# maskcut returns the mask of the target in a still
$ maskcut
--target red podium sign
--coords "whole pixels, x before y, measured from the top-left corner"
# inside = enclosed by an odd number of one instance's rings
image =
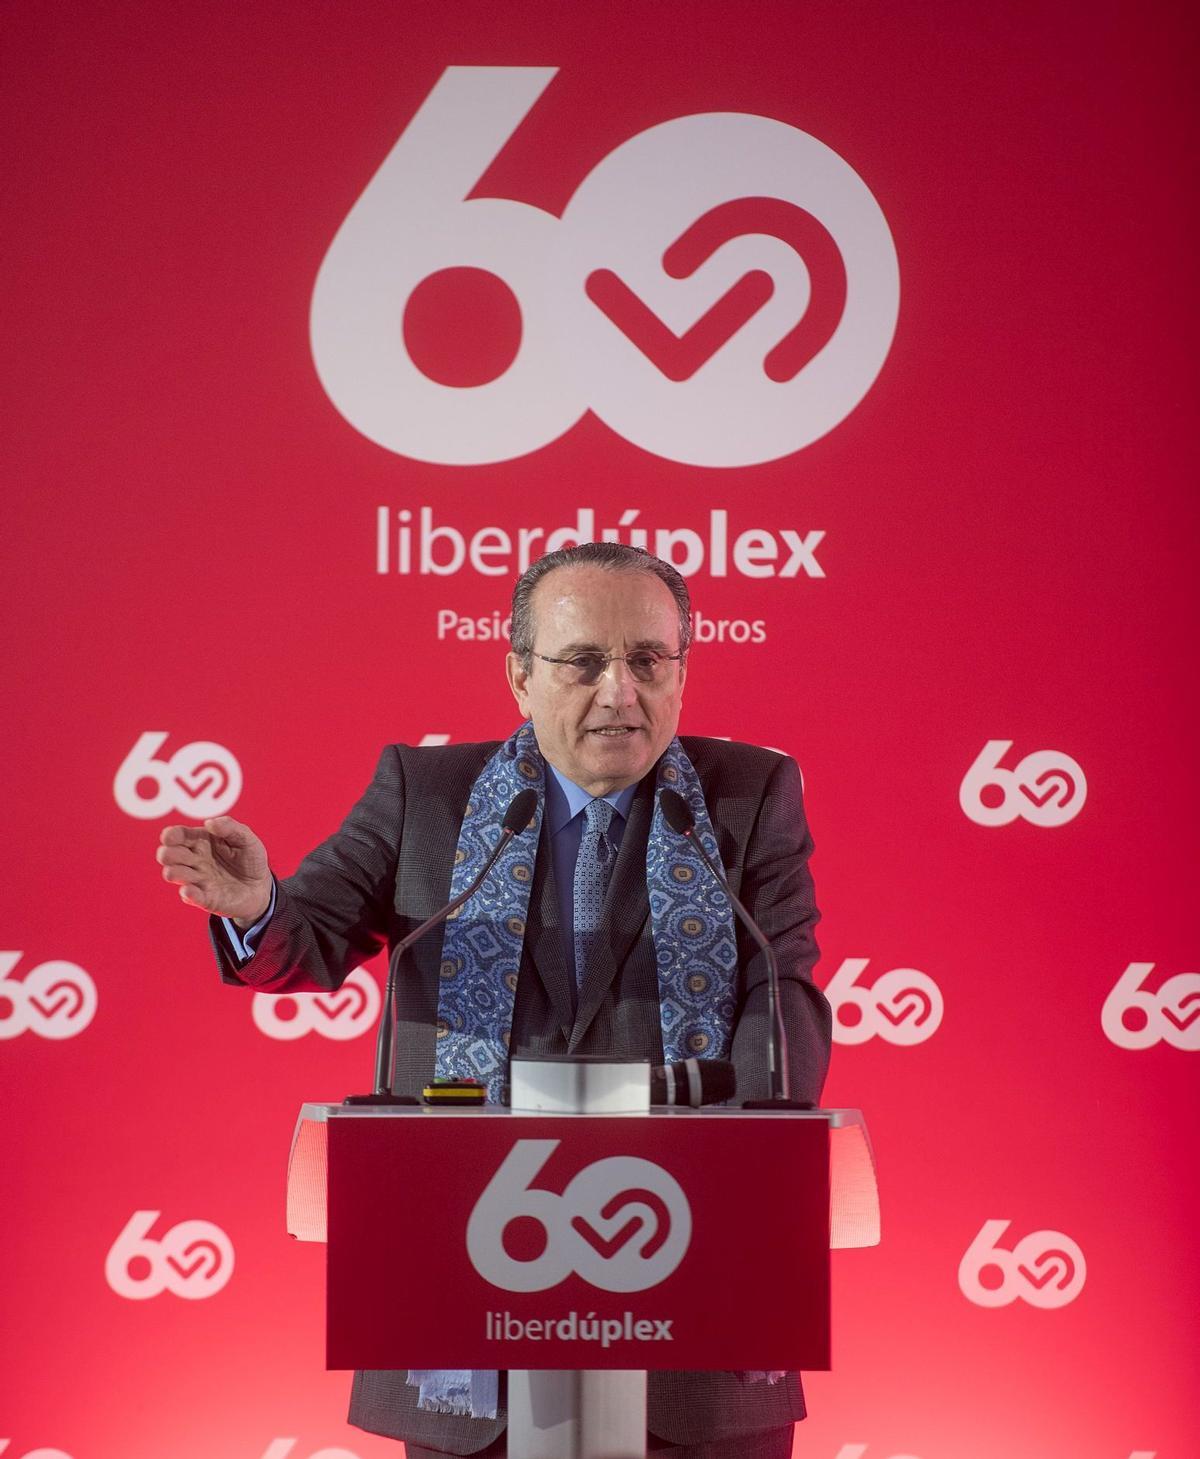
[[[829,1367],[829,1133],[823,1121],[692,1114],[644,1117],[471,1115],[415,1111],[408,1118],[333,1120],[329,1124],[327,1366],[376,1368],[783,1369]]]

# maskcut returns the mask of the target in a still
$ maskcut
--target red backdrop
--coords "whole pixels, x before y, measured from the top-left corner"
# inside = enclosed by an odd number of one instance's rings
[[[646,530],[687,568],[701,616],[682,727],[780,747],[801,761],[817,845],[823,963],[839,1022],[827,1102],[864,1108],[884,1190],[884,1245],[835,1258],[834,1373],[813,1376],[795,1452],[818,1459],[1184,1458],[1197,1452],[1196,1078],[1200,1015],[1195,918],[1194,421],[1194,206],[1182,182],[1196,142],[1184,7],[1071,3],[545,4],[10,5],[5,64],[5,516],[6,860],[0,917],[0,1057],[6,1109],[0,1207],[5,1236],[0,1452],[91,1459],[373,1459],[396,1447],[344,1427],[346,1376],[322,1373],[322,1254],[282,1235],[283,1162],[298,1103],[361,1086],[370,1064],[370,991],[273,1010],[216,981],[200,919],[158,881],[152,850],[166,821],[223,807],[260,829],[282,871],[341,818],[387,741],[502,736],[513,727],[499,630],[523,529]]]

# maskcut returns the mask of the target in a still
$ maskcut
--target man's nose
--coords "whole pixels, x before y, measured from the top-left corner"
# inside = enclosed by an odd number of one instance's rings
[[[609,661],[598,682],[595,693],[595,702],[602,707],[619,707],[631,705],[636,702],[636,688],[635,681],[627,663],[623,658],[615,657]]]

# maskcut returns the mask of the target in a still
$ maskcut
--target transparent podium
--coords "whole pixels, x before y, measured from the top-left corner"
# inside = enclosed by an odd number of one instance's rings
[[[645,1459],[646,1369],[720,1369],[755,1374],[830,1367],[829,1250],[876,1245],[880,1238],[879,1205],[870,1139],[858,1110],[649,1109],[649,1066],[642,1063],[513,1060],[510,1108],[383,1107],[306,1104],[300,1111],[289,1160],[286,1228],[295,1239],[327,1242],[327,1368],[507,1370],[509,1459]]]

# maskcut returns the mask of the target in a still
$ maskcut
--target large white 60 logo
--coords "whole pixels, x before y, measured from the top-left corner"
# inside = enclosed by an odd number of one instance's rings
[[[824,990],[833,1012],[833,1039],[843,1045],[860,1045],[878,1034],[894,1045],[912,1045],[925,1041],[937,1030],[942,1020],[944,1005],[940,989],[930,976],[916,969],[900,968],[879,975],[869,990],[857,985],[857,978],[868,967],[869,959],[849,958],[844,960]]]
[[[334,405],[357,430],[388,450],[433,463],[480,464],[520,457],[558,438],[590,409],[628,441],[668,459],[706,466],[739,466],[786,456],[825,435],[855,408],[878,376],[894,335],[899,303],[899,267],[887,222],[870,191],[849,165],[816,138],[773,119],[738,113],[701,114],[671,120],[636,135],[605,157],[581,183],[560,218],[524,202],[467,196],[557,73],[548,67],[449,67],[342,223],[318,272],[311,309],[311,342],[317,372]],[[501,279],[519,306],[520,340],[510,364],[480,384],[441,384],[414,360],[405,336],[412,309],[450,269],[476,269]]]
[[[20,982],[8,978],[23,954],[19,951],[2,951],[0,955],[0,1040],[13,1038],[29,1030],[41,1037],[56,1040],[70,1038],[82,1032],[91,1022],[97,1009],[98,997],[95,983],[86,971],[74,963],[58,960],[42,963],[30,970]]]
[[[993,1308],[1007,1305],[1018,1299],[1040,1308],[1058,1308],[1074,1300],[1082,1289],[1086,1278],[1086,1263],[1081,1249],[1071,1238],[1058,1231],[1040,1230],[1023,1237],[1010,1251],[999,1248],[995,1243],[1012,1222],[988,1219],[962,1257],[958,1272],[959,1286],[964,1295],[975,1304]],[[1000,1272],[1000,1282],[984,1282],[981,1275],[984,1271]]]
[[[374,1026],[380,1012],[382,997],[378,984],[363,968],[356,968],[347,977],[338,990],[327,993],[272,994],[256,992],[251,1000],[253,1020],[259,1031],[276,1040],[291,1041],[314,1031],[327,1038],[342,1041],[355,1038]]]
[[[556,1140],[518,1140],[477,1201],[467,1225],[467,1250],[474,1268],[492,1285],[511,1291],[532,1292],[554,1287],[574,1271],[590,1284],[610,1293],[640,1291],[659,1284],[677,1268],[690,1243],[691,1213],[685,1194],[673,1177],[659,1166],[638,1157],[619,1156],[602,1159],[580,1170],[561,1194],[529,1187],[560,1142]],[[540,1255],[527,1260],[511,1255],[504,1242],[507,1229],[516,1222],[539,1224],[544,1241]]]
[[[1102,1028],[1109,1040],[1123,1049],[1141,1050],[1153,1046],[1163,1039],[1177,1048],[1188,1051],[1200,1051],[1200,973],[1182,973],[1166,980],[1154,995],[1140,989],[1155,967],[1155,963],[1130,963],[1105,999],[1101,1014]]]
[[[139,819],[154,819],[176,811],[200,820],[226,813],[236,801],[243,787],[241,766],[229,750],[215,742],[199,741],[182,746],[168,760],[154,757],[167,738],[167,732],[143,732],[121,764],[114,779],[114,795],[119,808]],[[148,782],[153,788],[150,794],[143,794],[143,786]]]
[[[147,1234],[162,1213],[156,1210],[135,1210],[106,1256],[105,1279],[118,1295],[133,1300],[150,1299],[167,1290],[184,1299],[203,1299],[217,1294],[229,1281],[235,1263],[232,1242],[221,1228],[206,1220],[186,1220],[168,1229],[161,1237],[153,1239]]]
[[[1061,751],[1039,751],[1026,755],[1012,770],[999,768],[999,763],[1012,747],[1012,740],[989,740],[967,772],[960,786],[960,805],[966,815],[980,825],[991,827],[1007,824],[1020,817],[1042,827],[1059,826],[1073,819],[1081,810],[1086,798],[1087,785],[1083,770],[1075,760]]]

